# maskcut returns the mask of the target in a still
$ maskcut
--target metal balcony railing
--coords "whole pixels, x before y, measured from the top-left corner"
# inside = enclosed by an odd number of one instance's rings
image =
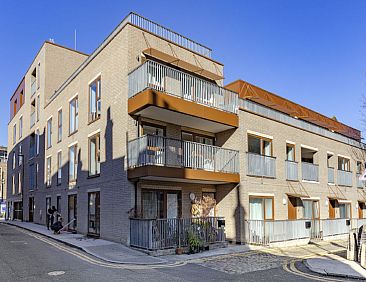
[[[359,177],[362,175],[359,173],[356,174],[356,179],[357,187],[359,188],[363,188],[365,186],[363,181],[359,180]]]
[[[153,61],[147,61],[129,74],[129,90],[128,97],[130,98],[148,88],[157,90],[182,99],[236,114],[238,111],[238,94],[213,83],[200,78]]]
[[[333,184],[335,183],[334,178],[334,168],[332,167],[328,167],[328,183]]]
[[[211,58],[212,50],[209,48],[186,37],[175,32],[152,21],[134,13],[130,13],[125,19],[124,22],[128,23],[128,22],[156,35],[197,53],[207,57]]]
[[[247,167],[247,175],[253,176],[270,177],[275,178],[276,176],[276,160],[274,157],[266,156],[248,152],[247,155],[247,162],[248,160]]]
[[[348,171],[340,170],[338,170],[337,180],[337,184],[339,185],[346,186],[352,186],[352,172]]]
[[[128,146],[128,167],[131,168],[149,165],[159,166],[180,167],[228,173],[239,173],[239,152],[237,151],[209,145],[194,142],[175,139],[152,135],[145,135],[136,139],[129,141]]]
[[[319,181],[319,169],[318,165],[310,163],[302,162],[302,180],[311,181]]]
[[[34,80],[33,82],[32,80],[31,87],[31,96],[33,96],[36,92],[36,80]]]
[[[286,179],[292,181],[297,181],[298,179],[298,163],[293,161],[290,161],[286,160]]]

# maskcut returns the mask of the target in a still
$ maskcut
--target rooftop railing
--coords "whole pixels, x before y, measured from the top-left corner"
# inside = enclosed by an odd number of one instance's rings
[[[221,110],[234,113],[238,113],[238,94],[219,86],[216,84],[200,78],[153,61],[147,61],[129,74],[129,90],[128,97],[130,98],[148,88],[157,90],[182,99],[211,107]]]
[[[204,56],[211,58],[212,50],[209,48],[186,37],[175,32],[152,21],[134,13],[131,13],[127,16],[126,21],[158,36],[168,40],[183,47],[193,51]]]

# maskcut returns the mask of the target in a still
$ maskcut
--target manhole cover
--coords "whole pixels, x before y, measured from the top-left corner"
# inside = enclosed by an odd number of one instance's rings
[[[48,275],[53,276],[57,276],[65,274],[65,272],[63,271],[51,271],[53,272],[49,272]]]

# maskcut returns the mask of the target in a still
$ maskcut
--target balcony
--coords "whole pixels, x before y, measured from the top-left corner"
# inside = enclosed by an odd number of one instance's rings
[[[271,178],[275,178],[276,176],[276,160],[274,157],[266,156],[248,152],[247,155],[247,159],[248,163],[247,168],[247,175],[252,176],[266,177]]]
[[[338,183],[336,184],[343,186],[347,186],[351,187],[352,185],[352,172],[349,171],[339,170],[338,171],[337,179]]]
[[[36,113],[34,112],[33,111],[30,115],[30,128],[31,128],[35,125],[36,121]]]
[[[292,181],[298,181],[298,163],[293,161],[288,161],[287,159],[286,164],[286,179]]]
[[[364,182],[360,180],[359,179],[361,175],[362,174],[358,173],[357,172],[356,177],[357,188],[363,188],[364,186]]]
[[[302,180],[309,181],[319,182],[319,166],[315,164],[312,163],[302,162]]]
[[[328,167],[328,184],[333,184],[335,183],[334,178],[334,168],[332,167]]]
[[[31,98],[36,92],[36,80],[33,80],[31,84]]]
[[[154,179],[177,180],[185,182],[193,182],[197,180],[209,183],[235,183],[239,182],[239,153],[240,152],[215,146],[206,145],[194,142],[168,138],[160,136],[150,135],[145,135],[136,139],[129,141],[128,146],[128,169],[129,167],[128,178],[133,178]]]
[[[238,127],[238,94],[221,87],[214,83],[164,65],[158,63],[153,61],[147,61],[129,74],[128,110],[130,115],[136,115],[143,116],[168,122],[175,120],[179,125],[191,127],[216,133],[229,129]]]

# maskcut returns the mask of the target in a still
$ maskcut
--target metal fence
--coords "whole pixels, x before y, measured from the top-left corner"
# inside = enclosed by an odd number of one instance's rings
[[[192,168],[219,172],[232,173],[239,173],[239,152],[237,151],[223,148],[189,141],[168,138],[161,136],[149,135],[145,135],[136,139],[129,141],[128,146],[128,167],[130,168],[151,165]]]
[[[332,167],[328,167],[328,183],[334,184],[335,183],[334,180],[334,168]]]
[[[186,100],[201,104],[221,110],[234,113],[238,113],[238,94],[234,92],[219,86],[216,84],[200,78],[153,61],[147,61],[129,74],[129,88],[128,96],[129,98],[148,88],[154,89]]]
[[[312,181],[319,181],[319,169],[318,165],[310,163],[302,162],[302,178],[303,180]]]
[[[130,218],[130,245],[136,247],[151,250],[155,250],[188,246],[188,242],[189,234],[194,234],[201,242],[203,246],[214,243],[225,242],[225,231],[223,226],[219,226],[219,221],[224,219],[220,217],[209,217],[207,218],[182,218],[160,219],[140,219]]]
[[[352,227],[351,224],[351,220],[342,218],[343,219],[326,219],[322,220],[322,229],[323,237],[337,235],[348,234]]]
[[[247,155],[247,174],[251,176],[255,176],[270,177],[275,178],[276,176],[276,158],[257,154],[248,152]]]
[[[352,186],[352,172],[348,171],[338,170],[337,180],[337,184],[339,185],[346,186]]]
[[[177,44],[207,57],[211,58],[212,50],[209,48],[186,37],[175,32],[152,21],[134,13],[130,13],[125,20],[126,21],[131,23],[154,34]]]
[[[298,180],[298,163],[293,161],[288,161],[287,159],[286,164],[286,178],[287,180],[296,181]]]

